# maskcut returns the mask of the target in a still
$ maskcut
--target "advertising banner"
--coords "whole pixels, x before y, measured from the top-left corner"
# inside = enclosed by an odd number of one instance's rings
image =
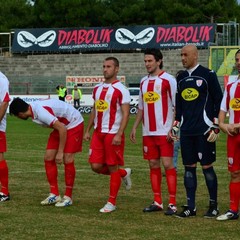
[[[117,28],[111,27],[67,28],[57,28],[15,29],[12,50],[14,52],[72,52],[76,51],[79,52],[101,50],[121,50],[155,48],[167,49],[180,48],[188,44],[194,44],[199,48],[207,48],[210,42],[214,42],[214,39],[216,24],[180,24],[176,25],[156,25],[134,26],[121,27]]]

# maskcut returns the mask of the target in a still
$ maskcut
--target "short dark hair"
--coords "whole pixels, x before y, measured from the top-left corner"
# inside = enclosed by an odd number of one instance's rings
[[[117,68],[118,66],[119,68],[119,60],[115,57],[109,57],[105,58],[105,61],[108,61],[112,60]]]
[[[162,60],[163,58],[163,56],[160,50],[161,49],[151,48],[149,49],[147,49],[144,51],[144,55],[153,55],[156,61]],[[163,63],[162,61],[159,67],[161,70],[163,66]]]
[[[236,55],[240,53],[240,49],[239,48],[235,54],[235,58],[236,56]]]
[[[20,112],[26,112],[28,110],[29,104],[27,103],[23,100],[21,98],[17,97],[18,98],[14,98],[9,107],[9,111],[10,115],[18,116]]]

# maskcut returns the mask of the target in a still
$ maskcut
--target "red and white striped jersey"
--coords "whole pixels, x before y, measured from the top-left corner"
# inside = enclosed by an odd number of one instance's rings
[[[232,82],[231,82],[226,86],[221,104],[221,110],[225,112],[229,112],[229,123],[239,123],[240,121],[240,78],[239,78]]]
[[[8,102],[10,101],[9,92],[9,82],[7,78],[4,74],[0,72],[0,106],[2,102]],[[7,116],[6,112],[4,116],[0,122],[0,131],[5,132],[6,130],[6,114]]]
[[[77,110],[71,105],[63,101],[61,101],[57,99],[49,99],[45,100],[42,100],[34,102],[30,104],[32,113],[32,121],[43,126],[50,127],[52,127],[55,121],[59,121],[65,125],[67,129],[71,129],[83,122],[83,118],[80,112]]]
[[[176,85],[176,79],[171,75],[163,71],[159,76],[152,76],[148,75],[143,78],[140,83],[139,104],[139,109],[143,110],[142,128],[143,132],[143,136],[149,136],[153,135],[156,136],[167,135],[170,130],[172,126],[175,103]]]
[[[95,105],[95,110],[94,129],[100,132],[105,133],[116,133],[119,129],[122,120],[122,116],[121,105],[124,104],[129,104],[131,100],[130,94],[128,89],[120,82],[117,80],[110,84],[102,83],[98,84],[93,91],[93,97]]]

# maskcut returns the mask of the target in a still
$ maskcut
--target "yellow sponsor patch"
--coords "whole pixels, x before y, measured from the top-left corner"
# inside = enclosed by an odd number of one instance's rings
[[[184,90],[181,95],[182,95],[182,98],[187,101],[192,101],[198,98],[199,94],[199,93],[196,89],[192,88],[188,88]]]
[[[95,103],[95,109],[99,112],[103,112],[107,110],[108,108],[109,107],[107,102],[103,100],[97,100]]]
[[[159,94],[155,92],[151,91],[147,92],[146,92],[143,97],[144,102],[149,103],[147,104],[152,103],[153,103],[159,100],[160,98]]]
[[[230,101],[229,105],[230,109],[234,110],[235,111],[240,111],[240,98],[234,98]]]

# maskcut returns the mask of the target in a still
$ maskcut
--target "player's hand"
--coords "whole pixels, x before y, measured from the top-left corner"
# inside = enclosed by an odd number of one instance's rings
[[[225,124],[226,128],[225,131],[228,135],[233,136],[234,136],[240,133],[240,124]]]
[[[172,128],[170,132],[170,136],[172,140],[176,141],[179,140],[179,132],[180,128],[179,130],[180,126],[180,122],[178,121],[174,121]]]
[[[112,141],[112,145],[120,145],[121,143],[121,139],[122,141],[121,135],[117,134],[116,134],[113,139]]]
[[[90,136],[89,132],[86,132],[83,137],[83,138],[85,141],[89,141],[91,137]]]
[[[62,164],[63,162],[63,154],[64,156],[63,152],[57,152],[55,159],[55,160],[57,164]]]
[[[220,131],[218,123],[218,119],[216,118],[214,118],[213,125],[210,129],[210,131],[208,133],[209,135],[207,139],[208,142],[214,142],[218,139]]]
[[[130,140],[134,143],[136,143],[136,130],[134,127],[131,131],[130,136]]]

